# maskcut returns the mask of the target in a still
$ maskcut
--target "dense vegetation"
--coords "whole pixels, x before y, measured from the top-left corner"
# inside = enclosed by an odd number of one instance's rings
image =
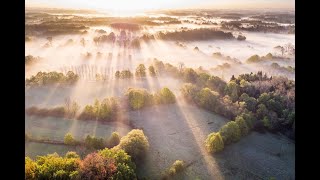
[[[171,166],[170,168],[165,171],[161,179],[164,180],[171,179],[175,179],[175,176],[181,172],[185,169],[185,162],[181,160],[176,160]]]
[[[29,86],[41,86],[45,85],[62,84],[73,84],[77,82],[79,78],[79,76],[73,72],[71,71],[68,72],[64,75],[63,73],[59,73],[55,71],[51,72],[43,72],[39,71],[35,76],[33,75],[29,78],[26,79],[26,85]]]
[[[121,138],[120,142],[117,142],[119,137],[118,133],[113,133],[107,142],[111,142],[114,144],[121,143],[111,149],[102,147],[103,143],[102,138],[96,138],[88,135],[85,139],[85,145],[97,149],[102,149],[97,152],[95,151],[87,155],[84,159],[80,159],[79,155],[74,152],[68,152],[64,157],[60,157],[57,153],[51,154],[44,156],[38,156],[35,161],[26,156],[25,160],[25,175],[26,179],[34,180],[37,179],[137,179],[136,174],[136,166],[132,159],[137,163],[141,162],[144,159],[142,158],[149,149],[149,143],[142,130],[134,129],[125,136]],[[65,142],[73,145],[76,141],[69,132],[65,137]]]

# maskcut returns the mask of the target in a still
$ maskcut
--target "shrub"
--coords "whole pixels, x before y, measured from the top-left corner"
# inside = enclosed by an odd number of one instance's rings
[[[240,129],[237,123],[233,121],[229,122],[223,126],[221,128],[219,132],[220,132],[222,138],[225,145],[229,144],[233,142],[237,142],[240,139],[241,135]]]
[[[76,143],[76,141],[71,134],[72,133],[67,133],[64,137],[64,143],[67,145],[75,145]]]
[[[205,143],[206,149],[209,151],[207,152],[213,153],[221,151],[224,149],[224,143],[221,136],[219,132],[217,133],[213,133],[209,134],[206,140],[205,139]]]
[[[121,138],[119,145],[117,147],[124,150],[127,153],[136,161],[137,159],[142,158],[144,157],[146,153],[149,149],[149,143],[147,138],[144,134],[142,130],[137,129],[133,129],[125,136]]]
[[[181,172],[184,168],[184,162],[180,160],[176,160],[172,165],[169,170],[169,175],[174,176],[176,174]]]

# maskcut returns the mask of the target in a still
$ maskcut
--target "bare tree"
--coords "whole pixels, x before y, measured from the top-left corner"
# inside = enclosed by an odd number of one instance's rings
[[[182,71],[185,66],[186,65],[182,62],[179,62],[178,64],[179,72],[183,72]]]

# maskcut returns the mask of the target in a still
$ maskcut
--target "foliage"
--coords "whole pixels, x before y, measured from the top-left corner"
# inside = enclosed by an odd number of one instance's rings
[[[43,72],[39,71],[35,76],[33,75],[29,78],[26,79],[26,86],[41,86],[45,85],[64,84],[73,84],[77,82],[79,78],[79,76],[73,72],[71,71],[67,72],[67,73],[65,76],[63,73],[59,73],[55,71],[51,72]]]
[[[121,71],[116,71],[115,76],[117,79],[129,79],[133,78],[133,73],[129,70],[122,70],[124,71],[119,72]]]
[[[80,165],[80,173],[81,179],[111,179],[116,172],[117,168],[114,159],[105,157],[96,152],[89,154],[83,160]]]
[[[125,136],[121,138],[119,145],[117,147],[124,150],[127,153],[132,157],[134,161],[141,159],[145,156],[146,153],[149,149],[149,143],[147,138],[144,134],[142,130],[137,129],[133,129]]]
[[[214,133],[214,132],[210,134],[209,134],[206,140],[205,139],[205,143],[206,149],[209,151],[207,152],[213,153],[221,151],[224,149],[224,143],[221,136],[219,132],[218,133]]]
[[[76,156],[70,157],[70,154],[65,156],[66,157],[61,157],[56,153],[52,154],[49,154],[45,156],[38,156],[35,161],[31,160],[30,158],[26,157],[25,164],[25,175],[26,179],[72,179],[73,175],[76,174],[79,169],[80,163],[80,161],[79,156]]]
[[[113,98],[104,98],[100,104],[100,101],[96,99],[93,105],[86,105],[85,107],[80,114],[78,118],[78,119],[89,120],[95,120],[106,121],[110,121],[117,117],[117,113],[119,108],[119,104],[117,99]]]
[[[135,175],[136,166],[132,161],[130,156],[123,150],[119,149],[118,150],[114,148],[110,149],[106,148],[104,149],[99,151],[99,154],[104,157],[114,159],[117,169],[113,176],[115,180],[116,179],[136,179],[136,173]]]
[[[111,136],[110,137],[107,142],[107,146],[110,147],[110,148],[115,146],[119,144],[120,142],[120,137],[118,132],[112,132]]]
[[[86,147],[88,148],[97,149],[101,149],[105,148],[105,146],[104,142],[102,138],[95,137],[90,135],[87,135],[84,142],[85,142]]]
[[[235,142],[237,142],[239,139],[240,141],[241,133],[239,126],[236,122],[232,121],[229,122],[223,126],[221,128],[219,131],[223,140],[223,141],[225,145]]]
[[[73,136],[72,137],[71,133],[67,133],[64,137],[64,144],[69,145],[75,145],[77,143]]]
[[[250,129],[249,128],[246,122],[243,117],[239,116],[237,116],[235,120],[236,123],[238,124],[240,131],[241,136],[244,136],[248,134]]]
[[[137,68],[136,69],[135,76],[138,77],[145,77],[146,75],[146,69],[144,65],[143,64],[139,64]]]
[[[172,91],[166,87],[163,88],[158,92],[154,95],[154,100],[156,104],[169,104],[174,103],[176,102],[176,98]]]
[[[126,93],[125,95],[128,97],[129,105],[131,109],[136,110],[140,109],[148,105],[150,105],[153,103],[152,100],[152,95],[148,93],[148,91],[144,89],[134,88],[129,88]]]
[[[172,165],[169,170],[169,174],[172,176],[173,176],[178,173],[179,173],[183,170],[185,165],[184,161],[178,160],[176,160]]]

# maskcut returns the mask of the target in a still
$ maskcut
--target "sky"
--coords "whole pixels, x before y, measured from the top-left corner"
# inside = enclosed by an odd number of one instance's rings
[[[101,10],[110,11],[141,11],[163,9],[195,8],[202,8],[241,9],[248,9],[257,8],[261,9],[266,8],[288,8],[293,9],[295,6],[295,0],[26,0],[25,2],[27,7],[47,7],[64,8],[87,9]]]

